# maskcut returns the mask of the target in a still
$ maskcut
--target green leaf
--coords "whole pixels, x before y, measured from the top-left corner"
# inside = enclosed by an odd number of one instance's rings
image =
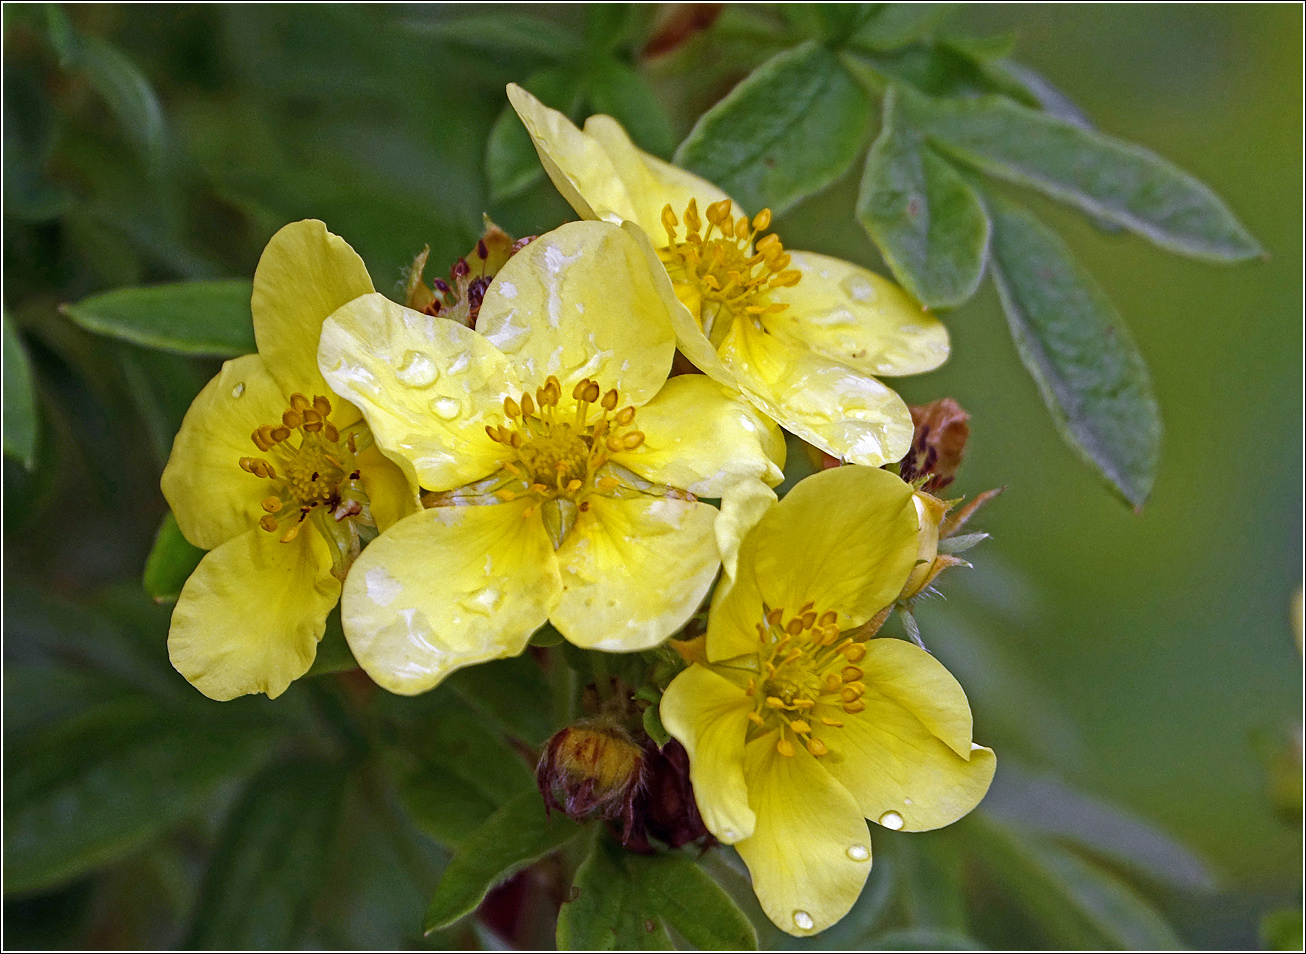
[[[340,618],[338,604],[328,615],[323,638],[319,641],[313,664],[304,676],[311,677],[325,674],[356,670],[360,668],[344,635]]]
[[[779,54],[763,64],[699,119],[676,153],[675,163],[717,184],[753,213],[765,206],[779,214],[833,182],[847,170],[863,146],[869,127],[870,109],[866,93],[834,54],[813,40]]]
[[[869,17],[850,38],[850,46],[872,52],[888,52],[910,44],[933,32],[951,13],[959,5],[954,3],[885,3]]]
[[[621,123],[638,147],[663,159],[670,155],[674,146],[673,134],[665,108],[644,77],[629,66],[614,59],[604,58],[591,65],[588,100],[593,112],[611,115]]]
[[[636,887],[622,859],[623,850],[608,837],[596,837],[591,853],[577,870],[569,898],[560,908],[557,921],[556,936],[558,950],[672,950],[673,946],[664,926],[660,923],[649,900]]]
[[[561,847],[582,829],[561,813],[548,814],[538,791],[527,791],[508,801],[465,841],[454,856],[436,888],[425,917],[424,930],[427,934],[449,926],[475,909],[491,889],[519,870]]]
[[[1000,823],[977,811],[968,818],[966,827],[973,860],[984,867],[1007,891],[1012,900],[1047,931],[1056,946],[1090,950],[1131,949],[1178,949],[1183,945],[1167,922],[1124,881],[1069,851],[1033,837],[1016,826]]]
[[[153,87],[133,62],[117,49],[99,37],[82,34],[75,29],[57,4],[45,4],[48,36],[63,68],[81,73],[106,104],[152,169],[156,169],[161,163],[166,145],[166,133],[162,109]]]
[[[1141,508],[1151,490],[1159,460],[1161,422],[1145,362],[1131,340],[1120,316],[1092,278],[1076,263],[1060,238],[1025,211],[990,195],[987,204],[993,225],[991,270],[1020,358],[1034,379],[1066,443],[1097,469],[1134,508]]]
[[[996,95],[962,100],[913,100],[911,106],[933,143],[959,159],[991,175],[1037,189],[1054,198],[1140,234],[1160,246],[1180,254],[1215,261],[1235,261],[1262,254],[1260,246],[1209,187],[1153,153]]]
[[[30,892],[52,887],[129,854],[198,809],[229,778],[249,771],[265,756],[267,737],[244,726],[235,730],[212,721],[181,720],[176,713],[139,696],[128,696],[103,704],[56,724],[6,752],[4,880],[6,893]]]
[[[642,713],[642,722],[644,730],[659,748],[665,746],[670,739],[670,735],[665,728],[660,718],[660,713],[658,705],[651,705]]]
[[[190,358],[121,344],[118,348],[118,357],[128,389],[148,431],[160,472],[169,458],[174,438],[189,407],[207,381]]]
[[[673,929],[693,947],[705,950],[757,950],[757,935],[751,923],[727,893],[687,855],[677,853],[653,856],[629,853],[607,835],[600,835],[576,874],[569,900],[560,908],[557,925],[557,942],[560,950],[664,950],[673,948],[667,928]]]
[[[948,832],[926,832],[910,837],[897,837],[886,845],[897,863],[897,874],[901,886],[899,894],[910,926],[936,929],[964,934],[968,928],[965,900],[962,885],[962,860],[953,836]]]
[[[552,703],[547,679],[530,654],[457,670],[443,683],[497,725],[528,744],[537,746],[552,736],[553,726],[549,715]]]
[[[441,40],[461,49],[503,57],[509,57],[518,62],[522,56],[532,56],[551,61],[567,61],[580,49],[579,39],[551,20],[514,13],[495,13],[434,20],[411,21],[405,25],[415,32]]]
[[[156,535],[154,544],[146,561],[143,577],[143,583],[146,593],[157,602],[175,602],[185,583],[206,552],[186,541],[179,528],[173,515],[170,511],[162,521]]]
[[[29,471],[35,467],[39,417],[32,372],[28,356],[7,314],[3,314],[3,445],[5,454],[17,460]]]
[[[80,326],[88,330],[146,347],[183,354],[229,357],[256,352],[250,305],[252,282],[242,279],[208,280],[119,289],[90,296],[76,303],[61,305],[61,311]]]
[[[704,950],[757,950],[758,940],[754,928],[730,896],[686,854],[641,855],[623,852],[625,868],[630,872],[637,891],[647,899],[657,917],[695,947]]]
[[[989,219],[976,193],[954,169],[926,146],[921,135],[895,107],[898,93],[891,87],[884,99],[884,117],[880,135],[869,150],[857,204],[857,216],[882,253],[893,274],[918,301],[930,308],[952,308],[971,298],[982,279],[990,232]]]
[[[205,879],[186,947],[222,950],[270,950],[297,947],[305,930],[312,903],[321,894],[332,851],[346,774],[340,768],[314,765],[277,765],[256,778],[230,815]]]
[[[505,739],[486,725],[486,721],[453,700],[441,707],[426,722],[418,755],[421,763],[403,775],[399,793],[418,826],[442,844],[458,848],[502,806],[524,792],[535,792],[536,782],[530,767]]]
[[[491,128],[486,146],[486,170],[491,202],[502,202],[524,191],[545,175],[538,153],[529,134],[510,104],[506,104]],[[578,76],[569,69],[551,69],[537,72],[521,85],[544,104],[569,115],[577,111],[583,87]]]

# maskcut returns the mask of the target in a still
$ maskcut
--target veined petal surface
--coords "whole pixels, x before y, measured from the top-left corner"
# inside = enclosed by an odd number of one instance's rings
[[[288,403],[280,385],[269,372],[262,355],[254,354],[228,360],[190,405],[176,437],[161,480],[162,490],[186,539],[199,548],[212,549],[251,529],[264,513],[260,505],[268,493],[268,482],[240,468],[240,458],[262,456],[250,436],[261,425],[278,423]]]
[[[334,391],[356,404],[362,411],[380,447],[414,476],[416,483],[429,490],[448,490],[487,476],[497,468],[503,449],[485,435],[485,426],[504,423],[503,398],[522,389],[510,362],[484,337],[461,324],[413,311],[375,293],[355,299],[335,312],[324,324],[318,355],[321,369]]]
[[[631,652],[658,646],[688,620],[705,597],[719,566],[713,523],[718,511],[706,503],[661,497],[607,498],[595,494],[556,554],[561,573],[562,597],[549,617],[559,631],[576,646],[613,652]]]
[[[343,239],[329,232],[321,221],[311,219],[287,224],[272,237],[262,254],[255,273],[251,305],[257,348],[287,395],[299,390],[311,399],[316,394],[328,394],[316,360],[323,320],[343,305],[374,290],[364,262]]]
[[[222,702],[245,694],[262,692],[274,699],[310,668],[325,629],[325,619],[340,596],[340,584],[331,573],[332,560],[325,544],[315,530],[307,529],[287,544],[278,535],[255,527],[208,552],[185,584],[174,610],[168,639],[169,655],[174,667],[205,695]]]
[[[805,936],[822,931],[841,919],[857,900],[870,870],[870,840],[866,822],[851,794],[824,770],[824,763],[800,748],[791,757],[777,753],[777,732],[770,732],[748,743],[745,754],[745,768],[750,804],[757,815],[753,835],[734,845],[750,870],[754,891],[766,915],[790,935]]]
[[[670,283],[642,232],[601,222],[569,223],[532,241],[505,264],[485,294],[477,321],[477,331],[512,360],[523,383],[540,386],[550,374],[559,378],[564,396],[583,378],[597,379],[602,389],[618,388],[622,404],[642,405],[656,394],[669,374],[675,345],[669,310],[676,304]]]
[[[741,688],[710,669],[699,665],[693,665],[676,676],[661,699],[659,713],[666,730],[685,747],[690,761],[691,783],[704,824],[722,843],[733,844],[753,834],[756,817],[750,805],[744,770],[745,741],[753,702]]]
[[[915,374],[933,370],[945,362],[949,354],[949,336],[945,326],[926,311],[891,280],[844,260],[808,252],[792,251],[790,268],[801,270],[803,277],[796,285],[771,290],[770,300],[790,306],[784,311],[765,317],[768,331],[796,339],[814,351],[868,375],[895,376]]]
[[[388,691],[411,696],[429,690],[457,668],[519,654],[558,601],[561,589],[556,559],[549,538],[537,516],[525,517],[526,501],[484,506],[439,507],[423,510],[398,522],[364,549],[347,578],[342,599],[342,623],[353,654],[371,678]]]

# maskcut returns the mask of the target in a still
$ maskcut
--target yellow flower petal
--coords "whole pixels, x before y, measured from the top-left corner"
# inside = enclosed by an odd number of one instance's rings
[[[557,553],[564,593],[549,619],[571,643],[586,648],[628,653],[660,644],[688,620],[705,597],[720,565],[712,526],[718,511],[706,503],[654,497],[615,499],[594,495]]]
[[[992,750],[971,744],[971,711],[961,686],[932,655],[905,641],[881,637],[866,644],[867,654],[862,661],[865,711],[851,714],[833,706],[823,714],[844,722],[843,728],[829,729],[817,722],[812,723],[831,753],[821,763],[851,792],[865,816],[888,827],[912,831],[929,830],[949,824],[973,810],[987,791],[996,765]]]
[[[268,493],[268,482],[239,468],[240,458],[262,456],[250,437],[259,426],[279,422],[287,400],[259,354],[230,359],[193,401],[176,436],[160,485],[185,537],[195,546],[210,550],[251,529],[264,513],[260,505]]]
[[[342,602],[342,623],[355,658],[376,683],[393,692],[410,695],[430,690],[456,668],[521,653],[533,632],[545,622],[560,593],[557,563],[550,541],[538,517],[523,519],[526,501],[487,506],[443,507],[424,510],[398,522],[364,550],[347,577]]]
[[[622,404],[641,405],[653,397],[668,377],[676,340],[670,321],[670,309],[676,302],[668,279],[642,232],[601,222],[569,223],[534,240],[505,264],[486,293],[477,320],[477,330],[512,360],[523,383],[539,386],[549,374],[559,377],[564,396],[583,378],[597,379],[602,389],[618,388]]]
[[[781,755],[776,748],[778,732],[768,733],[748,743],[745,754],[747,786],[751,805],[757,816],[753,835],[734,846],[749,868],[754,891],[766,915],[781,929],[794,936],[807,936],[830,927],[847,913],[860,894],[870,869],[870,839],[864,818],[851,794],[825,771],[824,763],[797,746],[792,756]]]
[[[816,352],[868,375],[898,376],[921,373],[939,367],[949,356],[949,338],[946,326],[927,313],[892,281],[852,263],[815,253],[792,251],[789,268],[800,270],[804,278],[795,285],[771,290],[771,301],[789,305],[785,311],[766,317],[766,330],[797,339]]]
[[[656,247],[667,245],[667,237],[661,221],[662,210],[669,204],[676,216],[681,216],[692,199],[696,199],[700,210],[729,196],[717,186],[687,171],[665,162],[635,146],[622,126],[610,116],[594,115],[587,120],[584,127],[584,135],[599,142],[625,188],[630,203],[623,209],[604,209],[592,200],[588,200],[600,218],[618,215],[635,222],[646,232]],[[743,214],[743,209],[737,209],[735,215]]]
[[[498,467],[503,447],[486,437],[485,424],[503,424],[503,396],[522,390],[509,361],[481,335],[457,323],[412,311],[376,293],[357,298],[335,312],[323,325],[319,356],[322,370],[334,391],[355,403],[363,412],[378,444],[427,490],[447,490],[487,476]]]
[[[839,625],[845,629],[861,624],[897,597],[916,559],[918,522],[911,487],[894,475],[875,468],[848,466],[823,471],[802,480],[762,518],[740,547],[738,574],[734,585],[714,597],[708,636],[708,655],[714,662],[757,650],[754,625],[763,618],[762,604],[792,613],[811,600],[818,613],[833,609],[840,614]]]
[[[782,426],[830,454],[847,461],[875,466],[900,460],[909,449],[914,430],[907,406],[895,392],[863,372],[815,353],[798,339],[757,330],[750,322],[736,321],[722,344],[719,355],[747,397]]]
[[[754,702],[740,688],[708,668],[694,664],[676,676],[661,699],[659,712],[664,728],[685,747],[689,757],[691,778],[696,802],[705,825],[717,839],[729,845],[753,834],[756,818],[750,807],[744,772],[745,739]]]
[[[738,576],[737,568],[739,551],[746,536],[771,507],[778,501],[773,490],[758,481],[746,481],[732,486],[722,497],[720,511],[716,524],[716,535],[723,568],[723,576],[717,587],[718,591],[727,590]]]
[[[207,553],[186,583],[174,608],[168,640],[169,655],[174,667],[205,695],[221,701],[260,691],[274,699],[311,667],[329,612],[340,596],[340,584],[331,574],[332,561],[326,546],[316,532],[303,532],[291,543],[282,543],[278,535],[253,528]]]
[[[323,321],[340,306],[374,290],[363,261],[343,239],[329,232],[319,220],[304,220],[286,225],[271,238],[261,257],[255,273],[252,306],[255,336],[260,354],[267,360],[269,369],[287,394],[299,391],[310,397],[327,392],[317,365],[318,341]]]
[[[638,411],[634,424],[645,436],[645,442],[635,450],[617,452],[611,459],[648,480],[682,488],[698,496],[718,498],[731,486],[743,480],[759,480],[773,487],[782,481],[786,447],[778,426],[741,397],[702,374],[683,374],[669,379],[653,399]]]
[[[421,508],[414,485],[406,478],[402,469],[387,458],[374,443],[358,455],[357,460],[364,489],[368,496],[373,518],[379,530],[383,532],[396,522]]]

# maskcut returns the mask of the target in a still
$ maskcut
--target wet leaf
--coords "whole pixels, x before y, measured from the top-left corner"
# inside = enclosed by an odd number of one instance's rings
[[[869,128],[870,107],[864,90],[833,53],[814,41],[780,53],[758,68],[699,119],[676,153],[675,163],[719,185],[751,213],[768,206],[778,215],[833,182],[847,170],[863,146]]]

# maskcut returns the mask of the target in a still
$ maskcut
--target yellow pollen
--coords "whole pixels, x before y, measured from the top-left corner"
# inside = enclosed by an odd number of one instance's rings
[[[684,232],[681,236],[681,224],[670,204],[663,208],[660,221],[667,235],[667,244],[659,254],[680,295],[687,300],[696,298],[704,334],[719,346],[735,317],[742,316],[756,319],[783,311],[788,305],[770,300],[770,291],[795,285],[801,278],[801,271],[789,268],[791,260],[774,232],[758,239],[758,233],[770,227],[772,217],[769,209],[762,210],[751,221],[745,216],[733,217],[731,200],[723,199],[706,207],[707,229],[702,231],[696,201],[692,199],[683,214]]]

